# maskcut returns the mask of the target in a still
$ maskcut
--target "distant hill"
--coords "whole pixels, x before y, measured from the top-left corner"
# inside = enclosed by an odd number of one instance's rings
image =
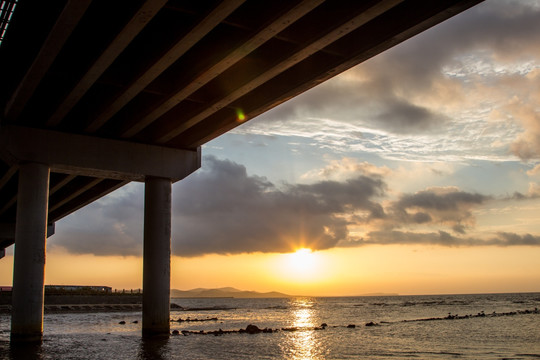
[[[260,292],[239,290],[231,287],[223,287],[225,288],[211,289],[206,289],[200,288],[189,290],[185,290],[171,289],[171,297],[176,298],[286,298],[292,296],[277,292]]]
[[[370,296],[374,297],[391,296],[399,296],[399,294],[397,293],[366,293],[359,296]]]

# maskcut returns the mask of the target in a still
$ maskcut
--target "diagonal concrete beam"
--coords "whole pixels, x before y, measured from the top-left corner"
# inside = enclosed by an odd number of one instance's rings
[[[18,167],[16,166],[11,166],[7,171],[0,179],[0,190],[4,187],[11,178],[17,173],[18,169]]]
[[[27,102],[31,97],[65,43],[91,3],[91,0],[69,0],[48,36],[38,55],[6,106],[4,114],[6,119],[10,121],[15,121],[21,113]]]
[[[169,67],[192,47],[242,4],[246,0],[224,0],[207,16],[179,41],[166,53],[162,56],[139,77],[125,89],[125,91],[117,98],[95,119],[86,127],[85,131],[89,133],[95,132],[109,120],[148,85]]]
[[[47,127],[53,127],[59,124],[70,111],[86,93],[95,82],[131,42],[144,28],[166,3],[168,0],[147,0],[140,8],[126,26],[122,30],[86,73],[79,82],[64,100],[47,122]]]
[[[312,55],[339,39],[394,7],[400,4],[404,0],[383,0],[373,6],[342,25],[304,47],[299,51],[294,53],[284,60],[269,69],[235,90],[208,106],[202,111],[190,118],[180,122],[175,122],[172,128],[167,129],[164,134],[154,139],[158,143],[166,143],[182,133],[251,91],[261,85]]]
[[[6,162],[11,165],[23,162],[35,162],[49,165],[52,171],[62,173],[112,179],[132,181],[143,181],[150,176],[170,179],[174,182],[182,179],[199,168],[201,164],[201,157],[200,148],[193,150],[186,150],[114,140],[100,138],[89,136],[69,134],[45,130],[26,128],[14,126],[1,126],[0,131],[0,156]]]
[[[334,66],[317,70],[319,72],[312,72],[309,78],[304,78],[303,82],[299,85],[288,89],[286,91],[278,90],[266,92],[264,97],[266,101],[258,104],[254,107],[242,108],[246,119],[252,119],[271,109],[300,94],[363,62],[440,23],[476,5],[485,0],[463,0],[455,2],[452,6],[441,4],[446,10],[439,10],[425,17],[420,21],[416,20],[406,24],[398,31],[388,35],[386,39],[381,40],[366,47],[360,51],[351,48],[352,52],[347,52],[339,51],[347,58],[341,64]],[[214,126],[211,131],[207,131],[203,136],[199,127],[195,132],[196,140],[191,133],[188,139],[182,140],[183,145],[190,148],[202,145],[238,126],[239,122],[231,122],[227,123],[221,122],[220,125]]]
[[[188,84],[179,89],[160,105],[142,118],[138,120],[122,133],[121,137],[128,138],[133,136],[163,115],[189,96],[238,62],[253,51],[289,26],[294,23],[300,18],[321,4],[324,0],[305,0],[300,3],[255,34],[243,44],[232,51]]]

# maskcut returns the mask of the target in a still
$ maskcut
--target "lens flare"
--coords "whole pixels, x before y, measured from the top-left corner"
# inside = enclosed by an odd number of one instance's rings
[[[242,109],[236,109],[236,118],[237,122],[244,122],[246,119],[246,117]]]

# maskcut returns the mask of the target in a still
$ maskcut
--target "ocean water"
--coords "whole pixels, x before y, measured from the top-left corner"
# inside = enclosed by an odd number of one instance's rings
[[[72,314],[46,314],[44,321],[44,342],[39,346],[9,347],[10,316],[4,314],[0,315],[0,359],[540,359],[540,312],[540,293],[515,294],[361,297],[267,299],[172,299],[171,301],[187,309],[171,311],[171,320],[188,318],[208,321],[171,322],[171,331],[178,330],[180,334],[161,340],[142,340],[141,335],[141,312],[80,313]],[[193,333],[245,329],[250,323],[261,328],[281,329],[277,332],[253,334],[234,332],[217,336]],[[323,329],[318,329],[323,322],[329,325]],[[364,326],[371,322],[378,324],[374,326]]]

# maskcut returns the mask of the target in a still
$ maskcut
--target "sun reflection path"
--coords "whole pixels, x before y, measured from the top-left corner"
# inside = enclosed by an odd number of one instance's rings
[[[288,342],[289,346],[288,353],[290,353],[292,359],[303,360],[307,360],[324,359],[324,352],[321,346],[321,342],[316,335],[313,329],[316,325],[317,318],[313,300],[304,298],[292,299],[293,303],[291,304],[292,312],[291,316],[293,320],[292,325],[293,327],[298,328],[298,331],[290,332]]]

